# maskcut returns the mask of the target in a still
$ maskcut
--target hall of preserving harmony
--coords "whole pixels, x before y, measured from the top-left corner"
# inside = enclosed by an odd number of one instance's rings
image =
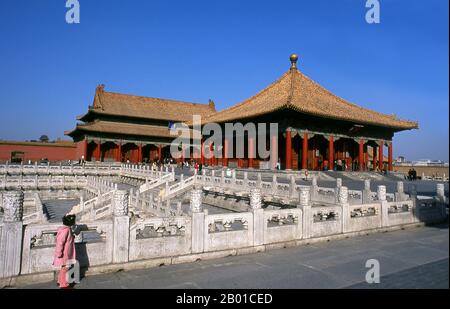
[[[418,123],[400,119],[393,115],[389,115],[370,110],[351,103],[333,94],[306,76],[297,69],[298,56],[294,54],[290,56],[291,64],[290,69],[268,87],[244,101],[222,111],[216,111],[214,102],[210,100],[209,104],[201,104],[107,92],[102,84],[96,88],[93,103],[85,114],[76,118],[82,122],[77,124],[75,129],[64,132],[77,143],[78,154],[89,161],[151,162],[170,158],[170,144],[176,136],[170,135],[170,128],[173,123],[181,122],[190,123],[194,115],[200,115],[203,123],[219,123],[222,127],[226,123],[278,123],[278,144],[271,147],[278,147],[278,162],[281,169],[338,170],[392,170],[393,154],[393,137],[396,132],[418,128]],[[257,136],[257,141],[245,138],[245,157],[237,159],[232,156],[225,158],[204,158],[202,154],[198,160],[207,165],[246,168],[263,168],[268,166],[267,162],[259,157],[249,158],[249,151],[261,137]],[[224,140],[224,153],[228,144],[236,141]]]

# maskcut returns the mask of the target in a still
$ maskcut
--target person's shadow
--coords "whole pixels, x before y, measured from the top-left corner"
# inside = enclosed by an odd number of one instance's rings
[[[81,225],[76,225],[73,232],[75,236],[75,242],[76,258],[79,264],[80,268],[80,280],[82,280],[85,276],[85,274],[88,269],[90,265],[89,260],[86,244],[87,243],[87,239],[83,239],[83,231],[88,231],[88,227],[84,224],[79,224]]]

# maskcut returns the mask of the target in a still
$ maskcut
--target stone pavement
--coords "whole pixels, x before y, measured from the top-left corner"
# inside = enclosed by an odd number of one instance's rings
[[[448,268],[449,248],[449,238],[448,225],[441,225],[408,229],[385,233],[380,233],[334,241],[269,251],[261,253],[223,258],[192,263],[164,266],[156,268],[90,276],[83,279],[77,288],[81,289],[102,288],[228,288],[393,288],[449,288]],[[369,259],[377,259],[380,264],[381,283],[368,285],[365,280],[367,270],[365,263]],[[55,282],[33,285],[26,288],[56,288]]]

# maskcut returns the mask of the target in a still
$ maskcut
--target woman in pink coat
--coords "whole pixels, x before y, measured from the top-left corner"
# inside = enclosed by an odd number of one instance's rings
[[[59,227],[57,231],[56,241],[56,245],[53,264],[56,267],[61,267],[58,276],[58,283],[60,288],[68,288],[69,284],[67,278],[67,271],[70,267],[70,265],[75,263],[76,256],[74,240],[74,236],[71,228],[75,223],[75,215],[67,215],[63,217],[63,222],[64,226]]]

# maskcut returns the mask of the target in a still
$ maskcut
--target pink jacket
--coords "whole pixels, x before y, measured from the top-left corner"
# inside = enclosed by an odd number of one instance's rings
[[[59,266],[66,265],[67,261],[76,259],[76,254],[75,250],[74,237],[72,233],[71,228],[67,226],[60,226],[57,231],[56,241],[56,245],[53,264],[55,266]]]

